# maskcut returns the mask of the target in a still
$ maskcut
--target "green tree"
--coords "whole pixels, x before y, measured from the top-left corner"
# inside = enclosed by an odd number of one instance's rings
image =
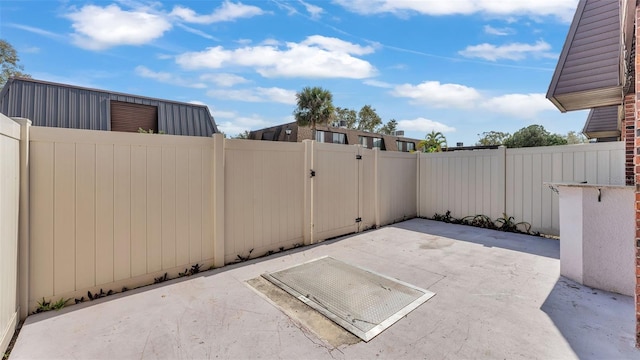
[[[303,126],[311,125],[313,139],[315,139],[316,125],[326,123],[334,117],[334,107],[332,101],[332,96],[331,92],[320,87],[306,87],[296,94],[297,106],[293,113],[294,116],[298,125]]]
[[[378,130],[377,132],[381,134],[393,135],[394,133],[397,129],[398,124],[396,120],[395,119],[391,119]]]
[[[433,152],[441,152],[443,148],[447,147],[446,137],[440,132],[432,131],[426,135],[424,140],[419,143],[418,146],[424,152],[432,153]]]
[[[487,132],[483,132],[481,138],[475,145],[484,146],[497,145],[501,145],[511,136],[509,133],[496,131],[491,131]]]
[[[346,128],[351,129],[355,129],[357,121],[357,115],[356,110],[339,107],[335,108],[335,121],[344,121]]]
[[[586,137],[581,132],[569,131],[566,136],[567,144],[579,144],[586,143],[587,141]]]
[[[238,134],[234,137],[232,138],[235,139],[249,139],[249,136],[250,132],[246,130],[245,131]]]
[[[382,120],[376,112],[374,108],[369,105],[364,105],[358,113],[358,122],[357,129],[371,132],[375,132],[376,128],[377,128],[382,124]]]
[[[567,144],[567,140],[559,134],[551,134],[540,125],[531,125],[517,131],[509,138],[505,140],[504,145],[510,148],[533,147],[542,146],[565,145]]]
[[[29,77],[31,76],[22,72],[23,66],[19,62],[20,60],[16,50],[14,49],[12,45],[3,39],[0,39],[0,87],[3,87],[7,80],[12,76],[17,77]]]

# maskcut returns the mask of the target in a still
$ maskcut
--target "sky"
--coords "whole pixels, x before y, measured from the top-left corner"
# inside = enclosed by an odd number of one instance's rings
[[[572,19],[578,0],[355,0],[163,1],[125,0],[83,2],[79,1],[55,1],[3,0],[0,4],[0,37],[12,44],[18,52],[25,72],[37,79],[152,97],[207,105],[221,131],[229,135],[293,121],[297,92],[308,86],[320,86],[332,92],[334,106],[358,110],[370,104],[385,122],[395,118],[407,137],[423,139],[429,131],[443,132],[450,146],[459,142],[474,145],[485,131],[513,132],[532,124],[542,125],[550,132],[562,134],[582,130],[588,113],[584,111],[561,113],[545,96]]]

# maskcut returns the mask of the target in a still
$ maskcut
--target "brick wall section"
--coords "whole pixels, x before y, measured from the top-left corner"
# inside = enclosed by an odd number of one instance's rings
[[[626,184],[632,186],[635,184],[634,177],[635,132],[634,122],[635,120],[635,95],[633,92],[632,94],[626,95],[624,99],[624,117],[621,123],[621,140],[625,142],[625,174]]]
[[[635,195],[636,227],[636,233],[634,241],[636,260],[636,279],[635,302],[636,324],[636,347],[640,347],[640,193],[638,185],[640,184],[640,137],[636,135],[636,130],[640,128],[640,115],[638,112],[640,109],[640,94],[637,93],[640,88],[640,61],[640,56],[635,56],[635,86],[635,104],[633,124],[634,128],[632,132],[634,139],[634,173],[636,190]],[[638,24],[640,24],[640,9],[636,3],[635,24],[635,37],[637,40],[640,33]],[[640,41],[635,41],[635,54],[639,54],[639,49]],[[632,125],[625,121],[625,127],[624,132],[627,137],[627,126]]]

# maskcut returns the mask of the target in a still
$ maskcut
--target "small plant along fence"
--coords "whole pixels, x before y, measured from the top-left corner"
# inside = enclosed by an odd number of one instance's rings
[[[418,212],[420,217],[431,217],[435,214],[445,214],[448,210],[451,216],[459,219],[478,214],[484,214],[496,220],[506,214],[531,225],[531,231],[552,235],[559,235],[559,212],[558,195],[549,189],[544,182],[585,182],[592,184],[624,185],[624,144],[620,142],[602,143],[515,149],[500,148],[493,150],[462,151],[439,153],[421,154],[419,162],[419,179]]]

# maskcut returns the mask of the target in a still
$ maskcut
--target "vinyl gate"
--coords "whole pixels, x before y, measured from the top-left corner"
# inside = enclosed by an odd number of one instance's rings
[[[374,168],[375,155],[373,150],[364,149],[360,147],[321,143],[313,143],[312,159],[310,172],[312,204],[311,215],[312,242],[318,242],[329,238],[360,231],[370,228],[375,224],[375,213],[374,209],[375,197],[374,193],[375,189]]]

